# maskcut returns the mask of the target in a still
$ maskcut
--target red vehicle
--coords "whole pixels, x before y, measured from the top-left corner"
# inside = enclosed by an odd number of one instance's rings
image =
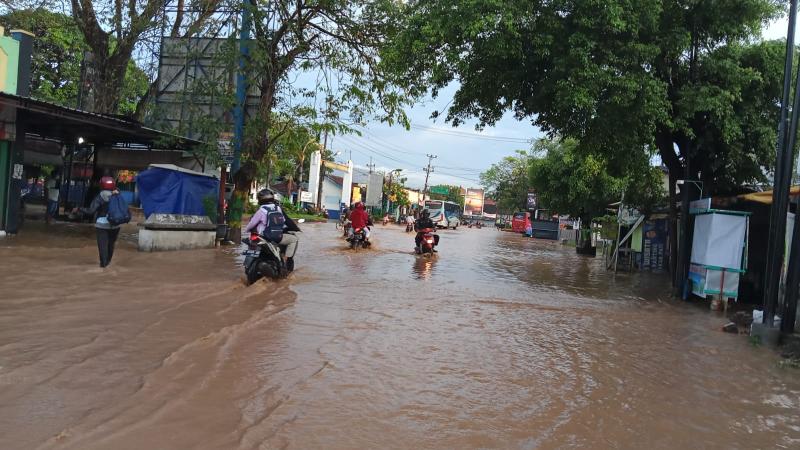
[[[422,234],[422,238],[418,247],[416,250],[417,254],[426,255],[433,255],[436,244],[435,230],[430,228],[425,228],[418,231]]]
[[[512,222],[512,232],[524,233],[532,227],[531,218],[531,214],[528,212],[518,212],[513,215]]]

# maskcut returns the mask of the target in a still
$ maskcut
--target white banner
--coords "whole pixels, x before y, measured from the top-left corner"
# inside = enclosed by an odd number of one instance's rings
[[[696,216],[695,221],[691,258],[691,263],[737,270],[742,268],[742,258],[747,219],[745,216],[721,214],[704,214]]]

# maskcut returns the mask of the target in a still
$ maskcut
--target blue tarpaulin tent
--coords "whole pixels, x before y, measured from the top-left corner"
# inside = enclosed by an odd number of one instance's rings
[[[139,195],[144,213],[147,218],[153,213],[181,214],[190,215],[206,215],[203,199],[210,196],[217,198],[219,191],[219,180],[213,176],[185,169],[172,165],[151,165],[148,169],[139,173],[136,178]]]

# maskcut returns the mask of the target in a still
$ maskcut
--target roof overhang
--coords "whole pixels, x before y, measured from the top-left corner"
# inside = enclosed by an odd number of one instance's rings
[[[178,150],[190,150],[203,142],[146,127],[137,121],[119,116],[94,113],[66,107],[35,99],[0,92],[0,108],[15,108],[17,113],[16,119],[18,131],[23,127],[27,135],[47,140],[54,140],[63,143],[77,143],[80,137],[88,144],[117,147],[145,147],[149,149]]]

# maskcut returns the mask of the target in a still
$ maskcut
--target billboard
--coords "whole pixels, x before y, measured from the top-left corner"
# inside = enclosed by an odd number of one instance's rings
[[[375,207],[380,207],[382,202],[384,176],[379,173],[371,173],[368,180],[365,204],[366,206]]]
[[[527,197],[527,209],[529,210],[533,210],[537,209],[538,205],[538,201],[537,194],[534,192],[528,192]]]
[[[464,208],[464,215],[471,216],[483,216],[484,194],[484,189],[477,189],[467,188],[466,192]]]
[[[200,138],[201,122],[210,118],[214,120],[229,124],[232,130],[232,112],[221,93],[225,91],[234,91],[236,87],[235,71],[231,69],[231,62],[224,59],[229,52],[228,46],[232,45],[231,40],[224,38],[184,38],[162,37],[159,60],[157,91],[155,98],[159,125],[191,138]],[[257,115],[260,95],[258,83],[250,83],[246,98],[246,115]]]

